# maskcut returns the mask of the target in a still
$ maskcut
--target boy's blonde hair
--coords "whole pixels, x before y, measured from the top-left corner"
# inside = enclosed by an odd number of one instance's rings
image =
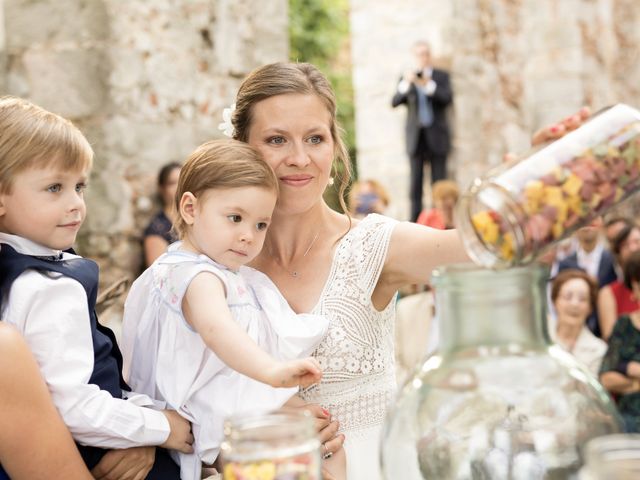
[[[178,184],[175,200],[176,211],[180,212],[180,202],[184,193],[190,192],[197,198],[208,190],[213,189],[228,189],[246,187],[261,187],[278,193],[278,179],[269,165],[265,162],[258,151],[244,142],[229,139],[209,141],[201,145],[190,155],[181,169]],[[173,227],[179,238],[183,239],[188,226],[179,214]]]
[[[71,122],[28,101],[20,98],[6,96],[0,98],[0,193],[10,193],[15,175],[29,168],[43,168],[54,166],[64,170],[87,170],[91,168],[93,157],[93,150],[85,137]]]

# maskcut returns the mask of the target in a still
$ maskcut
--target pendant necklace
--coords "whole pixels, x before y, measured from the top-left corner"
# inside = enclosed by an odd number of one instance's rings
[[[290,270],[284,267],[277,258],[272,252],[270,246],[268,249],[269,253],[277,265],[291,276],[297,279],[300,275],[300,272],[297,270]],[[302,256],[302,258],[305,258],[315,243],[319,236],[320,231],[318,231],[311,242]]]

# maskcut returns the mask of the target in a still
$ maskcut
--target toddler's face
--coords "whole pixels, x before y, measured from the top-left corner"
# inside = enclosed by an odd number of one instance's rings
[[[71,172],[52,167],[38,169],[28,169],[15,175],[11,193],[0,194],[0,228],[2,232],[18,235],[44,246],[54,249],[63,250],[71,247],[75,241],[77,233],[85,218],[86,210],[84,195],[88,172],[84,171]]]
[[[254,259],[262,249],[266,233],[277,198],[276,192],[260,187],[241,187],[228,189],[212,189],[200,195],[196,202],[192,217],[183,217],[189,226],[189,230],[184,242],[185,248],[201,253],[232,270],[236,270]]]

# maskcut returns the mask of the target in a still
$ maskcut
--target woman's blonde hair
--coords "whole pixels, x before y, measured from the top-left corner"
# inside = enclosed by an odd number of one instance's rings
[[[175,200],[176,211],[180,212],[180,202],[184,193],[191,192],[196,198],[211,189],[228,189],[246,187],[261,187],[278,193],[278,180],[275,174],[256,149],[243,142],[229,139],[209,141],[201,145],[190,155],[181,169],[178,184]],[[184,238],[188,226],[179,214],[173,227],[179,238]]]
[[[0,98],[0,193],[11,193],[15,175],[29,168],[44,168],[53,166],[65,170],[78,171],[91,169],[93,159],[93,151],[89,143],[77,127],[68,120],[21,98],[6,96]]]
[[[314,65],[307,63],[290,63],[278,62],[259,67],[249,74],[239,88],[236,99],[236,107],[232,117],[232,122],[234,129],[234,138],[244,142],[248,141],[251,126],[253,119],[253,107],[259,102],[274,96],[286,94],[312,94],[317,96],[324,104],[330,114],[331,120],[330,129],[335,148],[334,153],[334,159],[341,163],[342,169],[335,169],[336,177],[339,187],[339,199],[341,207],[347,213],[347,207],[344,201],[344,194],[350,182],[351,176],[351,167],[348,151],[342,138],[342,130],[337,121],[337,105],[335,95],[329,81]]]

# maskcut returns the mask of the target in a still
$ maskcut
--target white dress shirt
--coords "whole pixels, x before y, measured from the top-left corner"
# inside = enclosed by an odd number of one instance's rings
[[[7,297],[2,300],[2,319],[18,328],[24,337],[37,361],[57,408],[75,440],[81,444],[110,449],[118,449],[149,445],[159,445],[165,442],[170,432],[170,426],[164,414],[154,409],[162,405],[145,395],[123,392],[123,399],[114,398],[107,392],[88,382],[93,372],[94,355],[86,293],[82,285],[75,280],[53,272],[42,273],[34,270],[27,270],[14,281]],[[0,242],[8,244],[21,254],[45,256],[59,255],[60,251],[50,249],[18,236],[0,233]],[[73,254],[63,253],[63,259],[79,258]]]
[[[587,272],[592,277],[597,280],[599,267],[604,248],[602,243],[598,242],[597,244],[591,252],[587,252],[579,246],[576,251],[577,260],[577,264]]]

